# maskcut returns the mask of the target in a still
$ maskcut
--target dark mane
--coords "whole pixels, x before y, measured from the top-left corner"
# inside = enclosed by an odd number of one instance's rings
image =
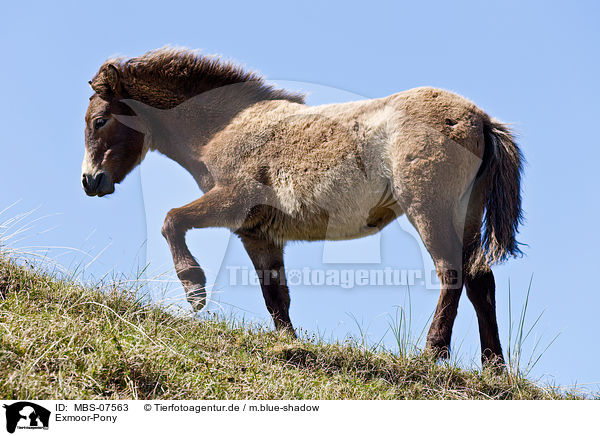
[[[166,47],[150,51],[139,57],[110,59],[105,62],[91,82],[93,89],[110,89],[106,72],[108,65],[114,66],[120,74],[123,87],[124,97],[138,100],[158,108],[167,109],[173,107],[194,96],[213,89],[244,82],[253,87],[261,99],[268,100],[282,99],[304,104],[304,95],[274,88],[270,85],[266,84],[263,77],[254,72],[245,71],[242,67],[216,57],[203,55],[191,50]]]

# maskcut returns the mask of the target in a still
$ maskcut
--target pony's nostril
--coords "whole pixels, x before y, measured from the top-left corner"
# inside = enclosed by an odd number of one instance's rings
[[[105,176],[105,173],[101,172],[102,173],[97,174],[95,178],[95,188],[102,186],[102,183]]]
[[[82,184],[84,189],[88,194],[92,194],[96,192],[102,186],[105,181],[106,175],[103,171],[94,175],[90,174],[84,174],[82,177]]]

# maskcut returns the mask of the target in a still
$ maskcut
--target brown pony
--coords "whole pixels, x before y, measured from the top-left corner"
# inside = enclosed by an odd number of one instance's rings
[[[204,195],[192,203],[169,211],[161,230],[171,250],[176,272],[195,311],[204,307],[206,299],[206,277],[186,245],[185,234],[191,228],[226,227],[239,236],[256,269],[267,307],[277,328],[295,334],[289,316],[290,299],[284,271],[283,250],[287,241],[357,238],[374,233],[404,213],[416,228],[433,260],[441,283],[441,295],[427,339],[427,348],[444,358],[449,352],[452,329],[463,284],[478,316],[483,361],[503,362],[495,309],[495,284],[490,265],[520,253],[515,237],[521,218],[520,178],[523,158],[508,128],[462,97],[440,89],[418,88],[377,99],[312,107],[304,105],[303,96],[272,88],[259,76],[222,61],[184,50],[160,49],[136,58],[107,60],[90,83],[94,91],[86,115],[86,150],[82,168],[82,186],[89,196],[110,194],[132,169],[141,162],[148,150],[156,150],[179,163],[192,174]]]

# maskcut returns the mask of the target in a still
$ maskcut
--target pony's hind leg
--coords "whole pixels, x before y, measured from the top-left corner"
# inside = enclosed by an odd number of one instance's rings
[[[502,365],[504,361],[499,335],[496,315],[495,296],[495,280],[491,269],[487,266],[473,275],[466,275],[465,282],[467,294],[475,309],[477,314],[479,328],[482,357],[482,364],[487,364]]]
[[[455,142],[453,133],[439,123],[438,114],[445,109],[435,103],[430,103],[436,107],[431,118],[423,108],[415,110],[414,115],[402,120],[403,128],[398,130],[390,149],[394,191],[398,203],[418,232],[435,265],[441,284],[440,296],[427,337],[426,347],[440,357],[448,357],[453,327],[463,286],[463,226],[471,186],[481,165],[481,152],[479,145],[483,141],[475,134],[467,138],[461,138],[461,143]],[[460,123],[469,124],[468,120],[474,117],[466,108]],[[440,96],[431,95],[432,100]]]
[[[462,250],[460,242],[454,233],[454,229],[449,227],[445,228],[436,228],[435,232],[444,234],[429,235],[424,238],[425,244],[433,258],[440,284],[440,296],[427,337],[426,348],[434,353],[438,357],[449,358],[452,331],[463,286],[462,279],[462,265],[458,258]]]
[[[256,270],[261,286],[264,298],[267,308],[273,319],[277,330],[282,330],[296,336],[289,316],[290,299],[285,274],[283,256],[283,247],[264,238],[242,235],[241,238],[244,246]]]
[[[406,212],[409,219],[417,229],[425,246],[433,259],[440,282],[440,296],[427,337],[426,349],[433,353],[436,357],[445,358],[449,357],[453,325],[456,317],[463,284],[462,279],[462,244],[456,233],[452,222],[450,213],[446,214],[417,213],[414,209]]]
[[[449,358],[452,332],[453,326],[457,313],[458,305],[462,289],[448,289],[442,284],[440,292],[440,296],[429,332],[427,336],[426,349],[430,351],[437,357],[445,359]]]
[[[480,186],[476,186],[472,193],[468,208],[463,239],[464,243],[463,258],[464,269],[463,276],[468,297],[473,305],[477,315],[480,337],[482,365],[492,364],[502,366],[504,362],[497,323],[495,297],[495,282],[493,273],[481,251],[481,224],[484,211],[483,207],[485,192]]]
[[[473,242],[465,245],[464,260],[465,265],[464,272],[464,280],[468,298],[473,305],[477,315],[480,337],[482,364],[503,365],[504,361],[499,335],[496,313],[495,296],[495,282],[492,270],[485,262],[480,261],[475,265],[471,265],[473,255],[477,253],[480,242],[480,232],[475,230],[473,238],[467,239]]]

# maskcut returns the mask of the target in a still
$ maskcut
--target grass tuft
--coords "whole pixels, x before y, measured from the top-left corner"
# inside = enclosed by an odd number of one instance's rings
[[[21,264],[0,256],[0,397],[7,399],[356,399],[549,399],[577,397],[573,394],[562,394],[555,388],[537,386],[520,375],[461,369],[447,362],[437,362],[425,354],[414,352],[400,332],[399,337],[407,354],[394,354],[347,343],[325,343],[317,338],[297,340],[275,332],[264,326],[254,326],[215,317],[200,321],[191,317],[177,315],[168,307],[150,303],[138,286],[129,282],[85,287],[29,264]]]

